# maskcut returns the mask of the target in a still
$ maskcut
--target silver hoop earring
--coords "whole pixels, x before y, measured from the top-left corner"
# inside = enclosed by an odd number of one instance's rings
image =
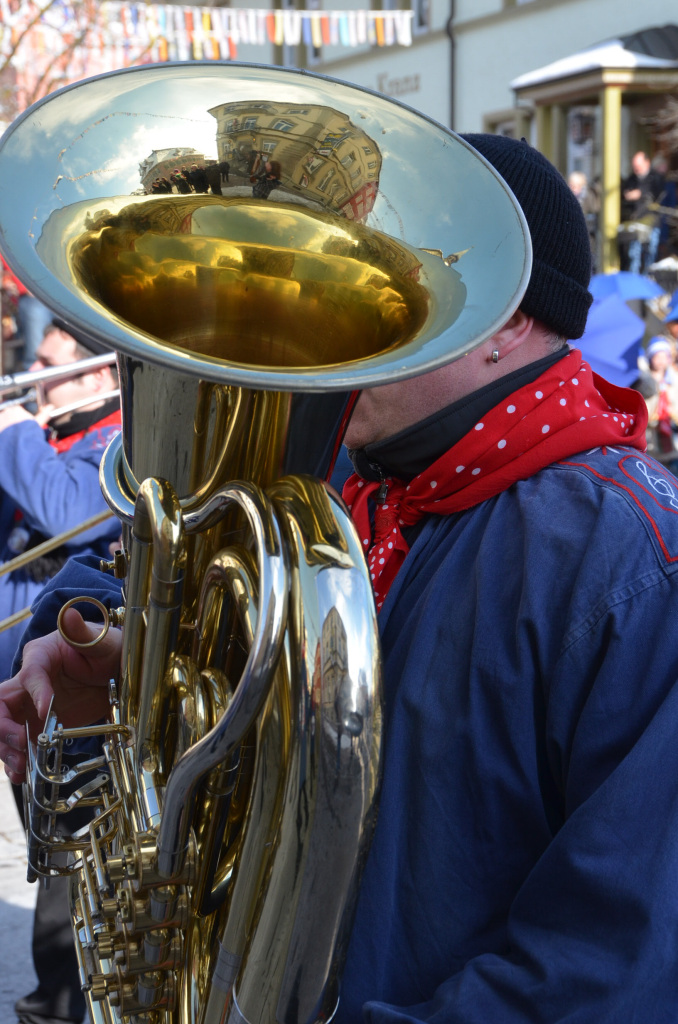
[[[493,363],[498,363],[499,359],[499,351],[496,349],[494,349],[491,358]]]

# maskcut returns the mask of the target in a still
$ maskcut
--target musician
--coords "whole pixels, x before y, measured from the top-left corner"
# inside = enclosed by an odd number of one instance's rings
[[[42,384],[44,399],[34,415],[19,403],[0,410],[0,551],[4,562],[67,530],[106,508],[98,481],[98,467],[105,445],[120,430],[120,405],[118,397],[100,398],[117,388],[114,368],[103,366],[70,379]],[[0,577],[0,619],[30,605],[48,578],[54,575],[72,553],[94,551],[106,554],[108,545],[120,530],[116,520],[94,528],[22,570]],[[95,355],[92,344],[75,338],[63,322],[54,320],[47,329],[30,370],[68,364]],[[23,626],[0,633],[0,667],[7,675]],[[86,402],[76,410],[58,413],[76,402]]]
[[[622,182],[622,219],[633,236],[628,245],[628,271],[644,274],[656,259],[660,235],[660,216],[652,210],[653,205],[661,203],[665,192],[665,180],[663,175],[652,167],[652,163],[645,152],[639,151],[632,157],[632,171]]]
[[[368,554],[379,615],[385,678],[385,763],[379,817],[364,876],[336,1020],[344,1024],[430,1021],[439,1024],[673,1021],[678,937],[675,897],[678,870],[678,655],[669,624],[678,615],[678,492],[672,477],[643,453],[646,416],[641,396],[597,378],[568,341],[583,335],[589,304],[590,254],[586,226],[577,201],[553,166],[526,143],[497,136],[466,137],[503,175],[525,212],[535,253],[531,281],[520,307],[491,338],[455,362],[418,378],[362,392],[346,436],[358,473],[347,481],[344,492]],[[0,754],[15,782],[24,772],[24,720],[37,732],[54,690],[64,724],[94,720],[107,709],[106,681],[118,664],[119,636],[113,631],[90,653],[75,653],[54,633],[26,646],[19,675],[0,686]],[[115,583],[81,562],[62,586],[85,587],[112,605],[120,599]],[[67,628],[80,639],[91,632],[71,609]],[[38,630],[56,615],[44,601]]]
[[[120,430],[120,406],[118,397],[102,398],[117,387],[115,371],[107,365],[66,380],[43,384],[44,398],[35,415],[19,404],[0,410],[0,554],[5,562],[84,521],[106,507],[98,482],[99,463],[107,442]],[[52,1021],[81,1021],[85,1011],[72,939],[66,879],[55,879],[48,890],[40,888],[34,922],[33,957],[40,988],[17,1002],[17,1011],[23,1024],[48,1024]],[[109,542],[119,534],[119,522],[113,518],[20,569],[0,577],[0,620],[31,605],[46,583],[73,553],[93,553],[107,557]],[[70,363],[96,355],[94,347],[57,320],[50,323],[38,348],[32,371]],[[26,623],[0,633],[0,670],[4,679],[10,672],[13,655]],[[75,403],[86,403],[75,411],[58,413]]]

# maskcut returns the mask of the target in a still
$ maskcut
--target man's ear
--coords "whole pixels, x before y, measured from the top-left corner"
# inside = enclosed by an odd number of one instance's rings
[[[90,390],[94,393],[105,392],[113,389],[114,385],[112,379],[108,366],[102,366],[92,371],[87,375],[90,379]]]
[[[500,359],[514,351],[530,337],[534,324],[534,318],[526,314],[519,308],[512,315],[508,321],[493,336],[489,344],[494,349],[498,350]]]

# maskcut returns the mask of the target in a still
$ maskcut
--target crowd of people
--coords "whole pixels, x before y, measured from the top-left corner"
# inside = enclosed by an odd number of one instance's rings
[[[621,269],[644,274],[661,257],[675,252],[676,230],[678,226],[678,198],[675,176],[670,175],[667,157],[659,152],[652,160],[642,149],[632,156],[630,173],[622,179],[620,189],[620,221],[617,239]],[[595,273],[600,238],[601,186],[599,178],[589,181],[586,174],[581,171],[573,171],[568,178],[568,184],[579,202],[587,222]]]
[[[370,566],[382,645],[385,692],[383,777],[379,815],[361,886],[336,1017],[337,1024],[423,1022],[450,1024],[669,1021],[675,1019],[678,934],[675,894],[678,874],[678,657],[669,624],[678,601],[678,504],[668,470],[645,454],[648,412],[640,391],[616,386],[593,373],[578,349],[590,309],[591,236],[578,199],[552,165],[525,141],[477,133],[465,137],[504,177],[525,214],[535,252],[531,275],[522,303],[490,337],[463,358],[416,378],[361,391],[343,438],[353,470],[338,479]],[[120,603],[120,583],[81,558],[69,561],[37,600],[35,618],[18,651],[14,676],[0,684],[0,756],[13,783],[21,782],[26,760],[26,723],[35,736],[52,696],[62,717],[82,726],[99,718],[106,682],[117,672],[121,642],[118,629],[77,659],[53,625],[65,591],[92,593],[111,608]],[[668,392],[673,358],[672,313],[665,329],[645,349],[649,375]],[[44,1024],[44,1017],[75,1019],[45,1003],[40,991],[18,1009],[27,1024]],[[31,431],[30,442],[38,444],[38,425],[20,420],[5,432]]]
[[[639,370],[638,388],[646,399],[648,411],[648,450],[670,468],[674,473],[678,473],[678,345],[676,336],[678,332],[678,291],[672,297],[670,306],[663,323],[664,333],[653,336],[641,350],[638,362]]]
[[[190,169],[184,166],[174,169],[168,177],[160,176],[154,179],[147,190],[147,194],[204,194],[223,195],[223,185],[230,182],[230,165],[228,161],[203,165],[192,164]],[[279,161],[266,159],[265,154],[253,151],[250,156],[250,164],[247,176],[252,187],[252,197],[259,199],[268,199],[272,191],[280,186],[282,170]]]
[[[193,193],[222,195],[222,185],[229,182],[230,165],[228,161],[222,161],[203,164],[193,163],[189,169],[185,165],[180,168],[176,168],[167,176],[157,176],[146,190],[150,194],[189,194]]]

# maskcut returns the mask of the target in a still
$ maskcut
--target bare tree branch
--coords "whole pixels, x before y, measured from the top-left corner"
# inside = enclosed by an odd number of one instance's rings
[[[69,73],[71,65],[86,44],[90,33],[97,25],[98,4],[87,0],[70,4],[75,16],[72,21],[77,25],[78,32],[62,49],[56,51],[42,68],[39,76],[24,96],[20,106],[25,107],[53,90],[56,86],[81,76]],[[17,33],[13,39],[9,53],[0,59],[0,115],[11,121],[20,111],[15,95],[16,63],[20,47],[27,45],[31,32],[37,28],[44,15],[59,1],[48,0],[20,30],[13,26]],[[150,40],[134,57],[134,63],[142,61],[153,50],[154,40]]]
[[[671,96],[665,96],[663,107],[654,115],[648,121],[654,131],[657,140],[665,144],[670,152],[678,152],[678,98]]]
[[[40,9],[33,19],[26,25],[12,45],[10,52],[2,63],[0,63],[0,75],[8,67],[21,44],[26,37],[39,22],[44,14],[58,1],[56,0],[49,0],[45,7]]]

